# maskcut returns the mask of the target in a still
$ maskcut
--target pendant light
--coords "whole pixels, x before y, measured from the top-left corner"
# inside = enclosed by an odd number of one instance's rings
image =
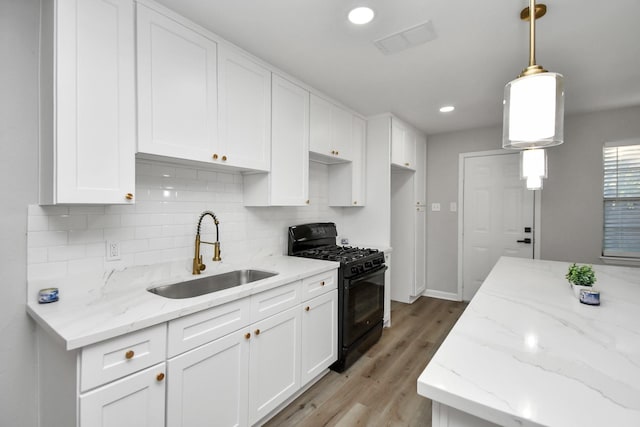
[[[543,178],[547,178],[547,161],[545,149],[528,149],[520,151],[520,159],[521,179],[526,179],[526,187],[530,190],[542,190]]]
[[[529,64],[516,79],[507,84],[504,91],[503,132],[503,148],[512,149],[525,149],[556,146],[563,143],[564,97],[563,78],[561,74],[549,72],[535,62],[535,20],[542,17],[546,12],[546,7],[543,3],[536,6],[535,0],[529,0],[530,6],[522,11],[520,15],[522,20],[530,20],[530,41]],[[534,11],[532,17],[529,11]]]

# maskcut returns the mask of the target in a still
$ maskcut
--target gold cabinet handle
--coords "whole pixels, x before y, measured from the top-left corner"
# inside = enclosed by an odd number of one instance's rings
[[[164,380],[165,376],[165,374],[163,373],[159,373],[156,377],[157,381],[160,382]]]
[[[125,198],[128,200],[132,200],[134,197],[135,196],[131,193],[126,193]]]
[[[255,335],[259,335],[261,331],[259,330],[261,329],[257,329],[254,331]]]
[[[227,156],[225,155],[222,156],[222,161],[227,161]]]
[[[125,353],[125,358],[130,360],[131,359],[133,358],[135,354],[133,350],[130,350]]]
[[[308,306],[306,306],[305,309],[305,311],[310,311],[310,307]]]
[[[218,154],[214,153],[212,157],[215,161],[216,160],[218,159]]]

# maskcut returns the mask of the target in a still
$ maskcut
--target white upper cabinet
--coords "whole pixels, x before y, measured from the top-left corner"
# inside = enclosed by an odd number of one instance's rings
[[[272,92],[272,132],[271,155],[271,173],[265,173],[245,174],[244,179],[244,206],[296,206],[308,204],[309,152],[309,92],[302,88],[273,73]]]
[[[365,206],[366,182],[365,176],[366,172],[365,166],[366,164],[366,122],[362,119],[356,116],[352,116],[351,138],[352,144],[353,158],[352,162],[329,164],[329,206]]]
[[[219,50],[218,60],[219,132],[219,158],[226,157],[226,163],[232,165],[251,169],[268,171],[270,167],[271,119],[271,72],[237,50],[223,44]]]
[[[320,156],[323,162],[332,163],[351,161],[353,157],[352,128],[352,114],[324,99],[311,94],[310,119],[310,151],[315,154]]]
[[[391,161],[391,164],[402,168],[415,170],[416,166],[416,145],[418,136],[412,129],[394,117],[392,121]]]
[[[217,144],[217,44],[203,35],[139,3],[137,9],[138,85],[138,152],[198,161],[210,161]]]
[[[47,0],[42,2],[40,81],[41,98],[40,123],[40,203],[45,204],[67,203],[100,204],[132,203],[135,184],[135,121],[134,12],[132,0],[71,0],[63,1]]]

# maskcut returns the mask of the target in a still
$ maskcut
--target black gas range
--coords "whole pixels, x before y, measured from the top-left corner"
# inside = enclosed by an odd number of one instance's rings
[[[350,366],[380,338],[383,326],[384,304],[384,274],[387,268],[384,264],[384,253],[375,249],[340,246],[336,245],[337,230],[334,223],[313,223],[289,227],[289,255],[340,262],[338,273],[338,360],[330,368],[340,373]]]

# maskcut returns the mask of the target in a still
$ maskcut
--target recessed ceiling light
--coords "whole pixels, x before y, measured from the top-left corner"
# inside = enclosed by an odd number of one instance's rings
[[[440,108],[439,111],[444,113],[451,112],[455,110],[455,107],[453,106],[444,106]]]
[[[349,21],[355,24],[360,25],[365,24],[371,22],[374,17],[374,12],[371,8],[367,7],[358,7],[353,9],[349,12],[348,17]]]

